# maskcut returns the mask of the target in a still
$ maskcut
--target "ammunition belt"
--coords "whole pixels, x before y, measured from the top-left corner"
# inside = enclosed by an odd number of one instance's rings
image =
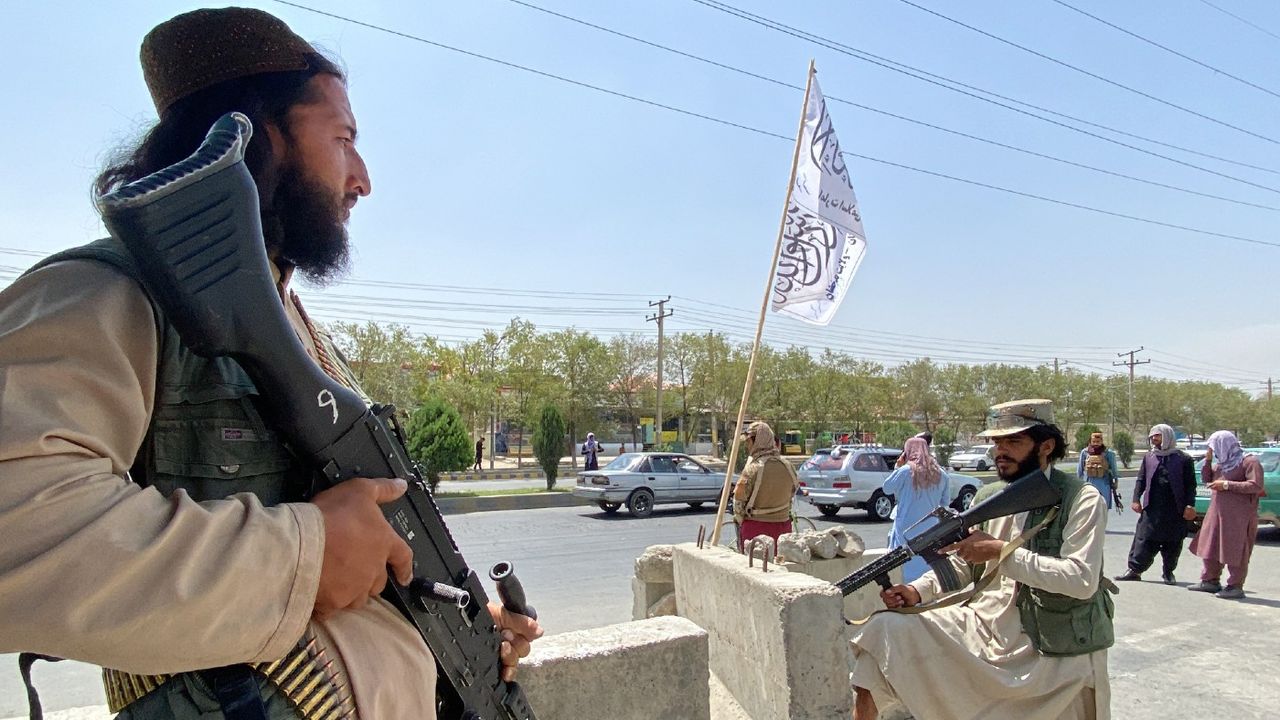
[[[271,682],[296,710],[302,720],[353,720],[356,716],[351,694],[345,678],[339,677],[333,668],[333,661],[325,659],[323,650],[316,650],[317,641],[309,632],[289,653],[275,662],[250,664],[251,668]],[[140,675],[104,668],[103,677],[110,712],[115,714],[154,691],[177,676],[173,675]]]

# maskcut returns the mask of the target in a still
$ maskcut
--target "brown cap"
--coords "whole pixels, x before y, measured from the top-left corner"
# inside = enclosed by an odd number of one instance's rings
[[[261,73],[304,70],[308,65],[306,55],[316,53],[313,46],[291,31],[285,23],[269,13],[256,9],[230,7],[218,9],[201,9],[179,15],[155,27],[143,40],[140,55],[145,80],[158,113],[162,115],[168,107],[178,100],[220,82]]]

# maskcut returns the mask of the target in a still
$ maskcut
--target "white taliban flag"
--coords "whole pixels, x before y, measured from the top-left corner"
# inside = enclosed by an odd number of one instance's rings
[[[841,303],[851,280],[864,256],[866,241],[854,191],[822,93],[811,71],[810,83],[793,184],[789,191],[781,245],[773,288],[772,309],[816,325],[828,325]]]

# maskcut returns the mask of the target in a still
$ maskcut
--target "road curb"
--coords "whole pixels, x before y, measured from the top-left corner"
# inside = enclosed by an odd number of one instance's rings
[[[584,500],[566,492],[528,493],[508,495],[472,496],[436,496],[435,501],[442,514],[449,515],[504,510],[538,509],[590,505],[590,501]]]

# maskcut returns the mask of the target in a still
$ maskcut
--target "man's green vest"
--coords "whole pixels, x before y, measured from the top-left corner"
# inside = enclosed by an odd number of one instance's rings
[[[153,301],[158,345],[157,385],[150,426],[130,472],[131,479],[142,486],[153,486],[166,496],[181,488],[195,501],[222,499],[243,491],[255,494],[265,506],[302,500],[309,485],[309,476],[276,434],[266,426],[258,410],[259,392],[242,367],[229,357],[202,358],[187,348]],[[31,269],[66,260],[93,260],[106,263],[140,284],[140,276],[128,252],[116,241],[109,238],[51,255]]]
[[[128,474],[136,484],[154,487],[167,497],[180,488],[196,501],[222,499],[237,493],[250,492],[267,506],[303,500],[310,484],[310,474],[266,424],[258,410],[259,391],[240,365],[228,357],[205,359],[191,352],[153,300],[158,348],[157,383],[149,428]],[[112,670],[103,670],[110,708],[123,720],[194,720],[218,712],[219,703],[202,671],[171,676],[131,676]],[[324,713],[310,714],[301,710],[309,699],[333,693],[309,650],[300,646],[285,656],[291,670],[299,667],[318,680],[309,684],[304,695],[282,691],[272,670],[282,663],[254,666],[255,677],[269,720],[331,717],[345,705],[323,704]],[[123,245],[110,238],[54,254],[31,268],[30,272],[58,261],[87,260],[103,262],[140,284],[140,274]]]
[[[1045,656],[1068,656],[1085,654],[1110,647],[1114,642],[1114,605],[1110,597],[1109,582],[1099,567],[1100,585],[1089,599],[1079,599],[1018,583],[1017,601],[1022,627],[1038,651]],[[1061,493],[1062,502],[1054,519],[1030,540],[1027,547],[1033,552],[1050,557],[1060,557],[1066,519],[1075,500],[1085,483],[1054,468],[1049,476],[1050,484]],[[1049,507],[1029,512],[1022,531],[1027,532],[1045,519]],[[1002,490],[1007,483],[998,482],[983,487],[975,497],[975,504]]]

